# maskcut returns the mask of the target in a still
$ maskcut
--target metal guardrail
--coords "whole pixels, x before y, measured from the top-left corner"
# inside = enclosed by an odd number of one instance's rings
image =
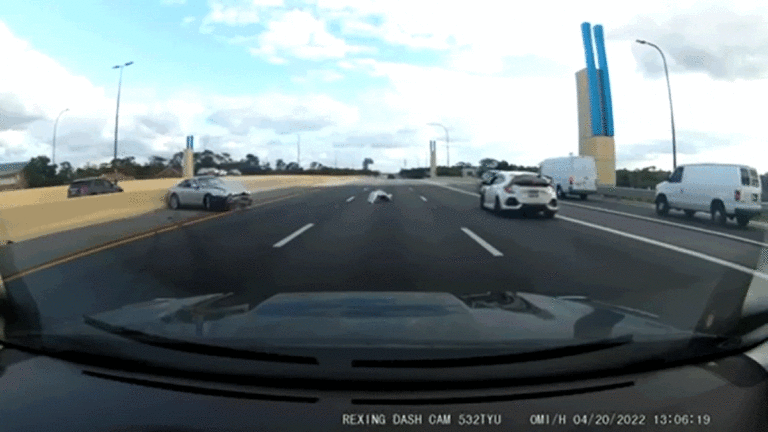
[[[655,189],[645,189],[621,187],[598,186],[598,193],[607,196],[613,196],[621,198],[644,198],[652,201],[655,197]]]

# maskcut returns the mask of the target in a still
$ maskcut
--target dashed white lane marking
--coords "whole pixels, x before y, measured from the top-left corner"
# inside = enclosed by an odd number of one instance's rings
[[[349,197],[346,201],[348,203],[354,200],[355,198],[355,196],[353,196]]]
[[[288,236],[282,240],[278,242],[273,245],[274,248],[279,248],[283,246],[307,230],[314,226],[314,224],[313,223],[309,223],[303,227]]]
[[[423,200],[421,201],[427,202],[427,200],[424,196],[421,196],[419,197]]]
[[[698,252],[687,249],[644,237],[605,227],[565,216],[559,215],[554,216],[558,219],[578,224],[607,232],[624,237],[632,239],[694,257],[736,270],[764,280],[768,280],[768,273],[750,268]],[[429,183],[472,196],[479,197],[479,194],[470,192],[433,182],[427,182]],[[747,239],[737,238],[742,241],[753,242],[752,240]],[[764,243],[756,242],[759,246]]]
[[[502,253],[466,227],[462,227],[461,230],[471,238],[474,240],[494,256],[499,257],[504,255]]]

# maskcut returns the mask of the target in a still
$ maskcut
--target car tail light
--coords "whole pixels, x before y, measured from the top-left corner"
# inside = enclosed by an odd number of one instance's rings
[[[737,190],[734,193],[734,200],[736,201],[740,201],[741,199],[741,191]]]

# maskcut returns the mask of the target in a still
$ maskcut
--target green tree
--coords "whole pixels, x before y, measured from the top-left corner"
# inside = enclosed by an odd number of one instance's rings
[[[149,159],[149,166],[158,166],[165,167],[168,161],[168,159],[158,156],[151,156]]]
[[[73,168],[70,162],[66,161],[59,164],[59,170],[58,175],[60,183],[67,183],[71,181],[74,177],[75,173]]]
[[[244,162],[249,166],[258,167],[259,165],[259,158],[256,156],[252,154],[247,154]]]
[[[176,168],[180,168],[182,166],[184,154],[183,152],[176,152],[171,158],[168,162],[168,166]]]
[[[33,188],[38,187],[45,187],[63,184],[63,181],[56,175],[56,165],[51,164],[50,159],[46,156],[37,156],[39,157],[32,158],[28,164],[24,167],[23,172],[27,182],[28,186]]]

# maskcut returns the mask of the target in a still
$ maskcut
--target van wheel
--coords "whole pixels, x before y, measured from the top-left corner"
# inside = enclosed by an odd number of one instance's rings
[[[556,192],[557,198],[561,200],[565,199],[565,194],[560,186],[558,186]]]
[[[580,194],[580,199],[583,200],[587,200],[587,194]]]
[[[714,223],[724,226],[727,224],[727,218],[723,204],[719,202],[712,203],[711,212],[711,218]]]
[[[486,210],[484,203],[485,203],[485,197],[483,193],[481,193],[480,196],[480,207],[482,210]]]
[[[746,227],[748,224],[750,219],[746,216],[738,216],[736,217],[738,225],[741,227]]]
[[[669,210],[669,205],[665,196],[662,195],[658,197],[657,196],[655,208],[656,206],[656,213],[661,216],[665,216],[668,214]]]
[[[498,199],[498,195],[495,200],[494,208],[494,212],[498,214],[501,212],[501,207],[499,197]]]
[[[695,213],[695,211],[693,210],[685,210],[685,215],[690,218],[694,217]]]
[[[549,219],[553,219],[556,213],[556,212],[548,210],[545,210],[543,213],[544,218]]]

